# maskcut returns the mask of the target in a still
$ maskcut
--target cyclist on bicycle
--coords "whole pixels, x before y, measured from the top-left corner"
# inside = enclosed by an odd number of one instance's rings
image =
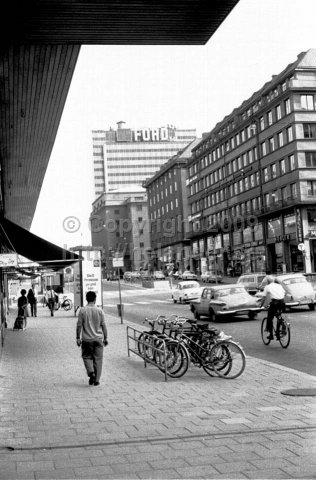
[[[269,333],[267,339],[272,340],[274,339],[273,330],[273,319],[277,311],[281,310],[283,313],[285,310],[285,303],[284,299],[285,295],[285,292],[282,286],[278,284],[276,279],[271,276],[267,276],[267,284],[263,292],[262,305],[269,305],[268,309],[267,322],[267,329]]]

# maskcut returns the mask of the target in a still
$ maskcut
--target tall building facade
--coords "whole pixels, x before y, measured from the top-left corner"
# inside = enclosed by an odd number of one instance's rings
[[[101,194],[93,203],[93,208],[90,218],[92,245],[98,247],[102,247],[102,255],[103,273],[104,277],[110,278],[114,272],[113,265],[113,257],[117,255],[123,258],[124,265],[122,271],[138,270],[147,268],[148,264],[148,259],[147,252],[150,247],[148,210],[146,190],[140,186],[125,186],[127,187]]]
[[[189,230],[188,223],[187,178],[187,164],[192,154],[192,149],[199,143],[200,139],[196,139],[180,152],[176,155],[170,158],[168,162],[164,164],[156,174],[143,183],[147,191],[150,226],[150,243],[151,247],[150,256],[150,266],[151,270],[161,269],[167,273],[173,270],[184,270],[189,266],[191,262],[190,239],[187,235]]]
[[[232,271],[238,274],[250,271],[315,271],[316,267],[316,48],[298,55],[297,60],[288,66],[214,127],[194,149],[188,168],[188,186],[189,218],[193,268],[200,271],[203,264],[209,267],[215,264],[218,270]]]
[[[170,125],[158,128],[126,128],[125,122],[121,121],[117,123],[117,129],[101,130],[92,131],[93,151],[94,185],[96,198],[105,192],[136,184],[141,186],[145,179],[154,175],[157,170],[170,158],[196,138],[196,129],[179,129]]]

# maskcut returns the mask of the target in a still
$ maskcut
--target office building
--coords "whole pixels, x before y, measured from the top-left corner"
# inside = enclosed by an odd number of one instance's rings
[[[187,235],[188,231],[188,207],[186,182],[187,178],[187,163],[191,156],[193,147],[199,143],[200,139],[196,139],[180,152],[168,160],[154,176],[148,179],[144,183],[147,193],[150,224],[150,243],[151,247],[150,262],[150,266],[151,270],[157,270],[161,269],[167,273],[173,270],[183,270],[190,265],[190,239]]]
[[[102,194],[93,202],[93,210],[90,217],[92,244],[94,246],[102,248],[103,276],[110,279],[115,271],[113,264],[113,257],[116,255],[123,258],[123,264],[122,271],[133,271],[147,268],[148,260],[147,255],[147,251],[150,245],[149,236],[149,229],[148,210],[146,190],[141,186],[133,185],[135,186],[127,186],[123,188]]]
[[[133,185],[141,185],[145,179],[154,175],[157,170],[171,157],[196,138],[196,129],[179,129],[171,125],[158,128],[126,128],[125,122],[121,121],[117,123],[117,129],[101,130],[92,131],[93,141],[93,160],[95,197],[97,197],[103,193]]]
[[[274,272],[297,271],[315,271],[316,265],[316,49],[311,49],[298,55],[297,60],[290,64],[215,126],[194,149],[188,168],[188,195],[191,245],[192,249],[192,267],[197,270],[215,263],[217,268],[226,273],[231,270],[237,274],[262,270]]]

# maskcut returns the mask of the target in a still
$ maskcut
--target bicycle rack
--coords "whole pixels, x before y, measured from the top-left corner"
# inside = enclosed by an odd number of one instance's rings
[[[164,370],[165,381],[169,380],[168,379],[167,370],[166,353],[165,342],[162,338],[162,347],[157,348],[152,345],[149,347],[153,350],[163,354],[164,364],[164,369],[158,367],[157,363],[149,358],[144,354],[140,353],[138,347],[141,343],[144,347],[149,345],[145,341],[139,340],[139,336],[144,332],[133,328],[127,325],[127,345],[128,355],[130,358],[130,352],[135,354],[144,360],[144,367],[146,368],[148,363],[154,366],[160,370]],[[143,350],[145,351],[145,347]]]

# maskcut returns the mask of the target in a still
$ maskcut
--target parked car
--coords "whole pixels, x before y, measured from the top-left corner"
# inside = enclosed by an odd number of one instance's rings
[[[275,281],[281,285],[285,291],[285,303],[288,308],[299,306],[303,306],[307,305],[310,310],[315,310],[316,297],[316,293],[312,285],[302,273],[289,273],[274,276]],[[265,277],[261,283],[259,290],[256,294],[256,298],[262,298],[262,295],[264,288],[267,284],[267,277]]]
[[[211,271],[207,271],[201,274],[201,281],[205,283],[221,283],[223,278],[222,276]]]
[[[201,287],[197,281],[180,281],[175,287],[172,291],[172,298],[174,303],[184,303],[189,301],[195,299],[199,298],[201,291]]]
[[[254,319],[257,313],[262,310],[261,305],[261,299],[249,294],[245,288],[236,284],[230,284],[226,285],[220,285],[205,287],[203,289],[200,297],[198,300],[190,302],[190,308],[197,320],[202,316],[209,317],[210,321],[215,321],[221,318],[229,316],[247,314],[250,319]]]
[[[132,276],[132,272],[128,271],[126,271],[125,273],[124,271],[123,278],[124,280],[129,281],[130,281]]]
[[[244,286],[247,291],[252,295],[256,294],[259,290],[259,286],[266,276],[266,272],[257,272],[259,273],[242,274],[238,279],[236,284]]]
[[[192,272],[188,271],[185,271],[181,274],[179,274],[178,279],[179,280],[197,280],[197,275]]]
[[[316,289],[316,273],[304,273],[303,275],[306,277],[307,281],[311,283],[315,291]]]
[[[159,271],[154,271],[153,274],[153,278],[157,280],[164,280],[165,278],[165,277],[162,271],[158,270]]]
[[[147,280],[151,279],[151,275],[150,275],[149,271],[143,271],[139,272],[139,278],[141,278],[143,280]]]

